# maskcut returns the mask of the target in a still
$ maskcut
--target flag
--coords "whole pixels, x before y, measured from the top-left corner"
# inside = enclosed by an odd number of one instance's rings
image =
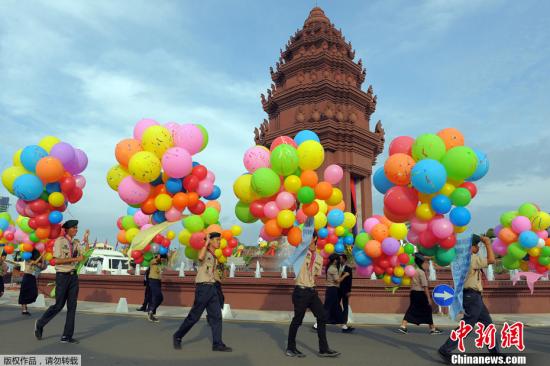
[[[456,255],[455,260],[451,263],[451,267],[454,285],[454,295],[453,302],[449,308],[449,312],[450,318],[456,321],[459,313],[463,312],[463,292],[465,280],[470,268],[472,237],[472,230],[468,230],[461,234],[457,235],[457,241],[455,247]]]
[[[282,264],[287,267],[292,266],[294,272],[296,277],[298,276],[302,265],[304,261],[310,244],[313,236],[314,230],[314,220],[312,216],[306,220],[302,233],[302,242],[294,251]]]
[[[140,231],[134,238],[132,241],[127,254],[131,257],[131,252],[134,250],[141,250],[147,246],[154,238],[158,234],[160,233],[177,222],[170,222],[166,221],[164,222],[153,226],[145,230]]]

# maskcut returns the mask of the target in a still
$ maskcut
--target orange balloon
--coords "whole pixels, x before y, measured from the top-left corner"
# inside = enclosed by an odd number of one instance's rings
[[[302,206],[302,210],[306,216],[311,217],[316,215],[319,211],[319,206],[317,202],[315,201],[313,201],[313,202],[309,204],[305,204]]]
[[[39,160],[36,166],[36,174],[43,182],[47,183],[51,183],[59,181],[64,176],[65,170],[60,160],[55,157],[50,156],[46,156]]]
[[[149,198],[141,204],[141,208],[142,212],[146,214],[146,215],[150,215],[154,213],[156,211],[156,207],[154,198],[152,197]]]
[[[138,152],[143,150],[140,141],[136,139],[124,139],[117,144],[115,148],[115,156],[120,165],[127,167],[131,157]]]
[[[373,258],[377,258],[381,256],[382,255],[382,251],[381,244],[379,241],[375,240],[371,240],[366,243],[366,244],[364,248],[365,253],[370,257]]]
[[[384,170],[385,174],[389,181],[397,185],[406,185],[410,183],[411,179],[411,171],[415,164],[414,159],[410,156],[406,154],[402,153],[397,153],[390,156],[387,160],[384,165]]]
[[[172,201],[172,205],[178,209],[179,211],[183,211],[187,206],[189,201],[187,193],[179,192],[173,196]]]
[[[36,236],[40,239],[46,239],[49,237],[50,233],[50,226],[45,226],[47,227],[41,227],[37,228],[35,232]]]
[[[312,188],[315,188],[319,180],[318,181],[318,176],[316,172],[312,170],[304,170],[301,174],[300,179],[301,177],[302,186],[308,186]]]
[[[271,219],[265,223],[265,231],[267,235],[274,237],[280,237],[282,233],[282,228],[277,224],[277,220],[275,219]]]
[[[4,252],[7,254],[12,254],[14,251],[14,247],[10,245],[6,245],[4,248]]]
[[[373,227],[371,231],[371,235],[376,241],[381,242],[386,238],[389,236],[389,231],[387,226],[383,224],[378,224]]]
[[[546,239],[545,244],[545,246],[550,246],[550,238],[548,239]]]
[[[232,234],[231,230],[225,230],[220,234],[222,234],[222,238],[225,238],[223,239],[228,240],[232,238],[233,236],[233,232]]]
[[[160,184],[160,185],[154,187],[151,191],[149,197],[150,197],[154,198],[160,194],[169,194],[167,190],[166,189],[164,184]]]
[[[465,140],[463,134],[459,130],[455,128],[446,128],[436,133],[444,142],[447,149],[448,150],[454,147],[460,146],[464,146]]]
[[[328,206],[327,211],[328,212],[329,212],[334,209],[339,209],[343,211],[345,211],[345,203],[343,199],[341,202],[334,206]]]
[[[302,232],[300,228],[298,227],[292,227],[288,232],[287,237],[288,243],[296,247],[297,246],[302,242]]]
[[[323,181],[318,183],[315,187],[315,192],[316,198],[323,200],[329,199],[332,194],[333,188],[332,184],[328,182]]]
[[[28,252],[32,252],[33,248],[33,245],[29,243],[24,243],[22,247],[23,251]]]
[[[381,216],[377,218],[379,219],[378,220],[388,228],[393,224],[393,221],[392,221],[388,218],[385,216]]]
[[[122,243],[123,244],[128,244],[128,242],[126,238],[126,234],[125,230],[119,230],[118,235],[117,233],[117,238],[118,242]]]
[[[222,233],[223,231],[222,227],[220,225],[216,224],[211,224],[213,225],[208,226],[206,230],[206,234],[207,232],[208,234],[213,232]]]
[[[221,204],[216,200],[212,200],[214,201],[208,201],[205,206],[207,208],[211,207],[215,208],[218,212],[221,212]]]
[[[187,197],[188,195],[188,207],[194,207],[198,202],[200,198],[197,192],[188,192]]]
[[[501,229],[498,235],[498,236],[504,243],[509,244],[514,242],[518,240],[518,235],[510,228],[505,227]]]

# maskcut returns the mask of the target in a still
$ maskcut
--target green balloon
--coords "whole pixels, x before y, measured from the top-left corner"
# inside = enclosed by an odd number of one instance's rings
[[[207,207],[201,216],[205,224],[208,225],[216,224],[218,222],[219,218],[219,212],[213,207]]]
[[[541,249],[541,251],[540,256],[543,257],[550,256],[550,247],[548,246],[546,246]]]
[[[258,168],[252,175],[252,181],[251,179],[252,188],[256,193],[262,197],[268,197],[272,196],[278,192],[281,185],[281,181],[278,174],[269,168]]]
[[[246,223],[252,223],[258,220],[258,219],[251,214],[249,204],[244,203],[240,201],[236,204],[235,209],[235,214],[236,216],[241,222]]]
[[[523,249],[519,243],[515,242],[513,243],[512,243],[508,246],[507,251],[508,255],[509,255],[519,260],[523,258],[527,255],[527,251]]]
[[[206,146],[207,144],[208,146],[208,130],[207,132],[203,125],[200,125],[197,123],[194,125],[197,126],[202,133],[202,143],[201,150],[199,151],[203,151]]]
[[[197,260],[198,258],[198,251],[189,246],[186,246],[185,249],[185,256],[190,259],[193,260]]]
[[[204,222],[201,216],[197,215],[193,215],[186,217],[183,221],[184,226],[189,232],[193,233],[201,231],[204,229]]]
[[[144,261],[150,262],[149,261],[153,259],[154,256],[152,252],[147,252],[143,255]]]
[[[471,201],[472,198],[469,190],[465,188],[461,187],[457,188],[451,193],[450,198],[453,204],[453,205],[463,207],[467,206]]]
[[[511,227],[511,224],[514,218],[518,216],[518,212],[516,211],[510,211],[503,213],[500,217],[500,223],[505,227]]]
[[[540,256],[538,260],[539,264],[543,265],[544,266],[548,266],[550,263],[550,256]]]
[[[456,256],[456,251],[454,247],[447,250],[444,249],[439,247],[437,250],[435,258],[436,262],[439,266],[448,266]]]
[[[314,201],[315,199],[315,192],[312,188],[308,186],[304,186],[299,189],[297,193],[297,197],[299,202],[303,204],[308,204]]]
[[[0,219],[4,219],[10,223],[12,223],[13,222],[8,212],[0,212]]]
[[[302,170],[298,167],[294,173],[292,174],[297,176],[299,177],[301,176]]]
[[[37,237],[35,232],[31,232],[33,233],[30,233],[29,238],[33,243],[36,243],[40,241],[41,240]]]
[[[437,246],[435,246],[431,248],[426,248],[422,246],[419,245],[418,247],[420,252],[425,255],[428,256],[436,256]]]
[[[406,243],[404,247],[404,251],[405,253],[410,255],[413,254],[415,249],[413,244],[409,243]]]
[[[122,218],[122,225],[125,230],[127,230],[131,228],[136,228],[138,227],[134,220],[133,216],[127,215]]]
[[[274,149],[271,153],[270,159],[271,169],[281,176],[288,176],[294,173],[298,167],[299,161],[297,150],[293,146],[286,144],[281,144]]]
[[[358,248],[363,250],[366,244],[370,239],[370,237],[368,233],[362,232],[357,235],[355,239],[355,246],[359,247]]]
[[[502,257],[502,263],[503,267],[509,270],[519,269],[520,267],[520,260],[510,255],[504,255],[506,256]]]
[[[433,159],[438,161],[444,156],[446,151],[446,147],[444,141],[438,136],[434,134],[423,134],[417,138],[414,142],[412,146],[412,156],[416,162],[425,159]]]
[[[49,194],[45,191],[40,195],[40,199],[44,200],[44,201],[48,202],[48,200]]]
[[[150,261],[146,260],[144,260],[141,264],[142,267],[149,267],[150,265]]]
[[[22,231],[28,234],[32,233],[34,230],[28,225],[29,219],[28,217],[23,217],[20,221],[20,227]]]
[[[478,163],[478,158],[475,152],[471,148],[464,146],[458,146],[447,151],[441,160],[441,162],[444,166],[450,179],[459,180],[463,180],[473,175],[476,170]]]
[[[527,217],[531,219],[537,215],[539,211],[535,205],[531,203],[525,203],[520,206],[520,207],[518,211],[519,215]]]
[[[415,263],[414,256],[410,255],[408,264],[410,265],[414,265]]]

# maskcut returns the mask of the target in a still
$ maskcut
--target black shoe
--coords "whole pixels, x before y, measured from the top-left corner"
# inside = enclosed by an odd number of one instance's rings
[[[42,338],[43,328],[38,326],[37,324],[38,320],[35,321],[34,334],[37,340],[41,340]]]
[[[408,332],[407,328],[403,327],[399,327],[397,330],[397,332],[404,333],[402,334],[407,334]]]
[[[432,330],[430,330],[430,335],[437,335],[442,334],[442,331],[436,328]]]
[[[447,364],[451,364],[452,355],[451,354],[444,351],[440,348],[439,350],[438,348],[438,353],[443,361],[443,362]]]
[[[212,348],[212,351],[223,352],[232,352],[232,348],[227,346],[224,344],[220,345],[214,346]]]
[[[22,311],[22,315],[29,316],[31,315],[31,313],[27,311]]]
[[[155,317],[153,313],[148,313],[147,318],[149,321],[154,322],[159,322],[158,318]]]
[[[305,354],[296,349],[288,349],[285,351],[285,355],[289,357],[305,358]]]
[[[328,351],[320,352],[319,353],[319,357],[330,357],[332,358],[337,357],[342,353],[332,350],[326,350]]]
[[[356,329],[352,327],[348,327],[346,328],[342,328],[342,333],[351,333]]]
[[[143,306],[140,307],[135,309],[137,310],[135,311],[140,311],[144,312],[147,311],[147,308]]]
[[[173,345],[174,349],[180,350],[181,348],[182,350],[181,342],[181,338],[176,338],[178,337],[173,336]]]
[[[67,337],[63,336],[61,339],[61,343],[80,344],[78,340],[71,337]]]

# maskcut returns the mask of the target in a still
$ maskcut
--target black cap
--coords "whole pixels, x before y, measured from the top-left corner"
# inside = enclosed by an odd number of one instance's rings
[[[62,226],[63,229],[69,229],[78,226],[78,220],[67,220]]]
[[[221,233],[217,232],[212,232],[209,234],[209,238],[212,239],[221,237]]]
[[[478,246],[481,241],[481,236],[476,234],[473,234],[472,237],[472,246]]]

